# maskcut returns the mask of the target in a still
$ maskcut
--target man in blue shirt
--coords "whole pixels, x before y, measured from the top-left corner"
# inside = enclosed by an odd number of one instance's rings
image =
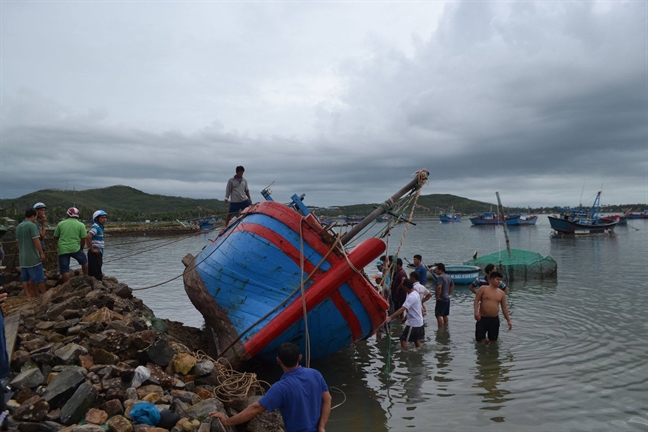
[[[489,264],[484,267],[485,274],[483,277],[479,277],[474,281],[470,284],[469,288],[475,295],[479,289],[483,286],[489,286],[489,277],[491,273],[498,270],[494,264]],[[508,294],[509,289],[505,283],[501,282],[498,288],[502,290],[507,294]]]
[[[238,414],[230,418],[220,411],[210,412],[211,417],[219,419],[224,427],[232,426],[247,422],[265,411],[273,411],[278,408],[282,416],[286,432],[325,432],[325,426],[329,418],[331,407],[331,397],[328,387],[319,371],[308,368],[302,368],[299,364],[302,358],[298,347],[294,344],[286,342],[279,347],[277,361],[284,373],[279,382],[275,383],[259,401],[252,404]]]
[[[419,283],[423,285],[424,286],[426,285],[428,269],[427,268],[422,262],[422,255],[418,254],[413,256],[413,263],[415,267],[415,271],[420,275]]]

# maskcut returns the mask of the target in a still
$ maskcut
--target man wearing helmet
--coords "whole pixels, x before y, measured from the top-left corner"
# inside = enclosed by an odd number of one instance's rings
[[[39,236],[42,250],[45,251],[45,240],[47,221],[46,211],[47,209],[45,204],[41,202],[34,203],[33,209],[37,211],[37,216],[35,222],[39,232]]]
[[[102,280],[102,262],[104,247],[104,226],[106,222],[107,216],[106,212],[102,210],[96,210],[93,215],[93,223],[86,237],[86,241],[88,245],[89,275],[96,278],[98,280]]]
[[[86,236],[85,225],[79,221],[79,209],[72,207],[67,210],[68,218],[57,225],[54,236],[59,238],[58,245],[58,255],[59,267],[63,284],[69,280],[69,270],[70,258],[74,258],[82,267],[83,274],[88,275],[88,260],[83,250]]]

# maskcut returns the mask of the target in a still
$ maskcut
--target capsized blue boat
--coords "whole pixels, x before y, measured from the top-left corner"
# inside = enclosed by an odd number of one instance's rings
[[[292,341],[313,358],[323,357],[374,334],[385,321],[388,304],[375,289],[361,269],[385,252],[385,242],[376,238],[368,238],[348,252],[343,246],[376,217],[389,209],[397,199],[391,198],[341,238],[326,230],[295,194],[289,206],[272,201],[268,194],[264,194],[269,201],[258,203],[248,208],[197,256],[188,255],[182,260],[186,267],[183,277],[187,295],[214,332],[219,356],[226,358],[235,366],[257,355],[274,360],[279,344]],[[421,187],[428,177],[425,171],[398,194]]]

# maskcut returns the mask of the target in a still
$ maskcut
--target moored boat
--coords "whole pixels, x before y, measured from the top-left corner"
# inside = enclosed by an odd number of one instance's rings
[[[627,216],[628,219],[648,219],[648,210],[644,210],[643,212],[639,213],[629,213]]]
[[[483,212],[475,215],[469,218],[473,225],[497,225],[501,224],[501,220],[498,214],[494,212]]]
[[[509,214],[505,217],[507,227],[508,226],[535,225],[538,219],[538,215],[531,215],[524,213],[513,213]]]
[[[582,208],[572,209],[563,209],[560,215],[548,216],[550,223],[552,229],[560,233],[567,234],[590,234],[611,233],[617,224],[617,221],[609,222],[601,220],[599,215],[600,209],[600,200],[601,190],[597,194],[592,207],[588,210]]]
[[[461,220],[461,213],[444,213],[439,215],[440,222],[444,223],[451,222],[460,222]]]
[[[427,179],[427,172],[422,170],[414,180],[339,239],[330,231],[326,230],[302,202],[302,197],[293,196],[289,206],[272,201],[269,195],[264,194],[269,201],[258,203],[248,208],[197,256],[187,255],[182,261],[187,267],[184,274],[185,289],[194,306],[200,311],[215,335],[218,353],[236,366],[257,355],[272,360],[280,343],[288,341],[295,343],[312,358],[323,357],[375,333],[385,320],[388,304],[360,270],[386,251],[386,243],[376,238],[366,239],[348,252],[344,246],[378,216],[391,208],[402,195],[419,190]]]

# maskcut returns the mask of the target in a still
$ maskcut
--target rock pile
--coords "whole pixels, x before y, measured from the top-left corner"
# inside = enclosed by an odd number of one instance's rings
[[[251,431],[282,431],[283,426],[278,413],[266,413],[239,429],[223,427],[220,422],[209,417],[209,412],[219,410],[232,416],[260,398],[260,387],[253,374],[238,373],[196,350],[207,345],[203,332],[173,322],[158,320],[139,298],[134,298],[129,287],[109,277],[102,282],[83,276],[76,276],[66,284],[53,287],[37,301],[16,307],[20,314],[20,323],[11,362],[12,373],[8,380],[14,396],[6,405],[10,413],[5,425],[11,430],[30,431],[113,432],[187,432],[195,430],[201,432],[246,430]],[[141,414],[152,407],[156,409],[149,418]]]

